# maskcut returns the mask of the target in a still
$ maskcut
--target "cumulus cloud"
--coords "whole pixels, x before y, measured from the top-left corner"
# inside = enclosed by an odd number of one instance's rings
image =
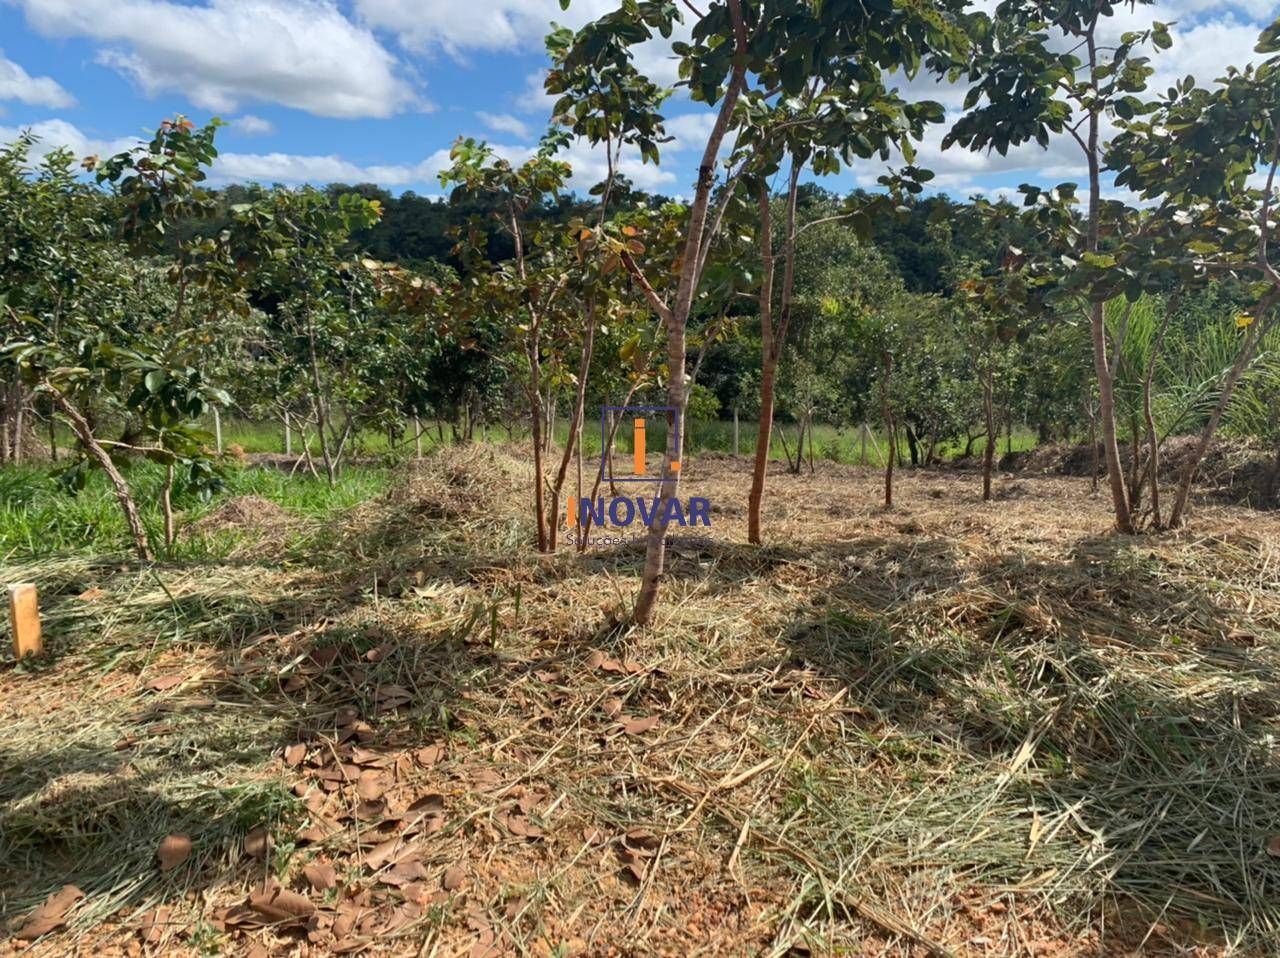
[[[199,107],[217,111],[233,111],[241,101],[270,101],[329,117],[385,117],[421,104],[412,86],[403,78],[401,65],[370,31],[347,20],[332,0],[210,0],[207,5],[192,6],[166,0],[18,0],[33,28],[48,36],[83,36],[111,45],[100,52],[99,61],[131,77],[149,95],[178,90]]]
[[[394,32],[406,46],[416,49],[439,48],[456,57],[473,50],[494,51],[540,48],[553,21],[576,28],[615,7],[613,0],[577,0],[564,12],[554,0],[471,0],[463,5],[451,0],[356,0],[355,7],[360,19],[372,26]]]
[[[51,77],[34,77],[28,74],[22,66],[6,58],[0,50],[0,100],[15,100],[29,105],[53,108],[64,108],[74,105],[76,99]]]
[[[270,121],[252,114],[245,114],[232,120],[229,125],[233,129],[247,135],[266,135],[275,132],[275,126]]]
[[[78,159],[91,155],[107,156],[124,151],[143,142],[139,137],[101,138],[84,133],[72,123],[62,119],[48,119],[20,127],[0,126],[0,143],[11,143],[24,131],[28,131],[37,138],[30,154],[31,161],[37,162],[54,149],[64,147],[70,150]]]
[[[356,0],[355,8],[360,19],[369,26],[394,33],[402,44],[413,50],[441,50],[459,60],[472,51],[540,51],[553,22],[575,29],[617,8],[617,0],[576,0],[564,11],[555,0],[469,0],[464,5],[452,0]],[[633,49],[638,69],[660,85],[669,86],[677,81],[677,61],[671,56],[670,45],[674,40],[688,40],[691,27],[688,23],[678,25],[669,40],[657,36]]]
[[[499,133],[506,133],[523,140],[529,139],[531,135],[528,125],[518,118],[509,114],[496,114],[483,111],[477,111],[476,116],[487,128]]]

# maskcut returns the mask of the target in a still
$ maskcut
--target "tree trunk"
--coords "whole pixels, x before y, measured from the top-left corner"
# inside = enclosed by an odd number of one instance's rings
[[[912,466],[914,468],[919,466],[920,462],[920,452],[917,438],[911,423],[907,422],[904,427]]]
[[[314,394],[311,402],[315,416],[323,460],[325,465],[327,481],[331,487],[336,485],[336,472],[329,448],[328,427],[328,416],[320,374],[313,322],[308,313],[307,320],[307,332],[310,369]]]
[[[171,495],[175,477],[175,471],[173,463],[169,461],[166,465],[165,479],[161,491],[161,502],[164,525],[164,537],[166,548],[171,548],[175,540],[174,514],[173,513]]]
[[[881,381],[881,401],[882,413],[888,434],[890,446],[886,460],[884,486],[884,504],[886,509],[893,508],[893,477],[897,439],[896,426],[889,399],[889,383],[893,366],[892,355],[887,351],[883,351],[882,356],[884,375]]]
[[[220,456],[223,450],[221,420],[219,408],[216,405],[212,407],[212,412],[214,421],[215,437],[215,450]]]
[[[684,382],[686,354],[686,328],[700,276],[701,249],[711,191],[714,185],[717,157],[745,79],[748,38],[740,0],[726,0],[735,39],[735,61],[717,117],[700,162],[696,190],[690,210],[680,278],[668,328],[668,404],[676,407],[681,418],[684,414],[687,395]],[[633,616],[635,623],[645,625],[651,623],[665,561],[665,544],[667,524],[667,503],[678,491],[679,472],[671,469],[676,430],[668,430],[668,448],[657,506],[658,516],[648,535],[642,581]]]
[[[1152,398],[1154,372],[1172,314],[1175,308],[1174,301],[1167,304],[1154,342],[1149,353],[1143,380],[1143,411],[1148,449],[1148,467],[1151,501],[1152,527],[1158,530],[1163,528],[1160,497],[1159,466],[1159,449],[1160,443],[1153,413]]]
[[[284,449],[285,455],[292,455],[292,429],[290,416],[290,412],[286,409],[283,414],[284,434]]]
[[[982,372],[982,384],[984,419],[986,434],[986,439],[983,456],[983,501],[990,501],[992,494],[992,478],[995,446],[998,440],[994,411],[994,395],[993,372],[989,366]]]
[[[541,396],[535,387],[530,393],[538,398],[533,402],[532,429],[532,440],[534,459],[533,490],[538,551],[543,552],[548,551],[549,541],[547,530],[545,494],[543,487],[544,479],[544,438],[542,432],[544,421],[544,412],[541,406]]]
[[[815,475],[814,460],[814,454],[812,413],[811,411],[806,414],[806,433],[808,437],[808,462],[809,470],[811,475]]]
[[[1273,305],[1275,298],[1272,294],[1254,312],[1254,321],[1249,325],[1245,340],[1224,382],[1219,398],[1202,430],[1193,455],[1183,473],[1171,512],[1169,522],[1169,528],[1177,528],[1181,526],[1195,476],[1211,442],[1240,377],[1251,362],[1258,342],[1265,336],[1265,325],[1262,316]]]
[[[96,439],[88,422],[75,406],[55,388],[47,384],[54,403],[67,418],[75,434],[107,475],[114,488],[117,499],[125,518],[136,554],[141,560],[151,562],[153,557],[137,508],[127,483],[104,448]]]
[[[549,551],[556,551],[558,538],[560,501],[569,464],[576,449],[580,446],[582,425],[585,412],[585,395],[592,356],[596,321],[596,311],[593,303],[588,309],[588,318],[581,355],[575,399],[566,442],[552,487],[550,514],[552,518],[549,531]]]
[[[1099,395],[1099,416],[1101,420],[1104,452],[1116,526],[1121,533],[1132,534],[1134,529],[1124,485],[1123,470],[1117,442],[1113,382],[1108,362],[1103,301],[1099,300],[1091,303],[1088,315]],[[1095,107],[1088,112],[1087,144],[1085,149],[1089,178],[1089,190],[1085,252],[1098,252],[1100,233],[1101,178],[1100,141],[1101,107]],[[1096,39],[1097,13],[1085,33],[1091,81],[1095,86],[1099,83]]]

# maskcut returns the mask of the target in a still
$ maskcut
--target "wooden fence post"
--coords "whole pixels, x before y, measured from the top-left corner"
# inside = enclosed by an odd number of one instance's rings
[[[29,654],[38,654],[42,651],[41,628],[38,605],[37,587],[29,582],[8,586],[10,618],[15,658],[19,660]]]

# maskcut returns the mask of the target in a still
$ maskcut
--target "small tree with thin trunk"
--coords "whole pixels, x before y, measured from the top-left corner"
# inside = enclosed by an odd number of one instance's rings
[[[966,113],[944,139],[944,146],[956,143],[971,149],[994,149],[1003,155],[1010,147],[1032,140],[1047,148],[1052,135],[1068,135],[1079,148],[1088,173],[1084,222],[1069,213],[1056,217],[1054,235],[1061,252],[1065,286],[1076,295],[1091,332],[1094,370],[1098,383],[1100,423],[1116,527],[1127,534],[1134,531],[1117,440],[1113,379],[1103,307],[1117,287],[1128,287],[1131,301],[1141,292],[1141,272],[1128,272],[1102,241],[1123,217],[1109,215],[1103,194],[1104,130],[1110,119],[1132,117],[1143,107],[1138,97],[1153,70],[1140,51],[1148,43],[1162,50],[1171,44],[1167,26],[1157,21],[1150,30],[1125,33],[1115,45],[1104,41],[1107,20],[1115,11],[1114,4],[1091,0],[1003,0],[984,24],[967,73],[972,85],[965,102]],[[1075,198],[1075,184],[1064,184],[1049,192],[1024,186],[1029,205],[1048,196],[1054,203]]]
[[[1198,87],[1190,77],[1169,90],[1167,96],[1143,110],[1151,115],[1124,123],[1125,132],[1111,143],[1110,164],[1119,170],[1117,184],[1139,190],[1144,197],[1161,201],[1153,217],[1165,228],[1164,261],[1194,276],[1237,277],[1249,283],[1254,305],[1239,317],[1240,343],[1234,362],[1225,370],[1218,396],[1204,422],[1194,450],[1180,478],[1167,524],[1174,529],[1183,523],[1194,479],[1238,383],[1256,356],[1258,345],[1275,322],[1280,296],[1280,260],[1273,242],[1280,196],[1280,54],[1280,23],[1279,19],[1262,33],[1256,51],[1273,55],[1259,65],[1240,69],[1232,67],[1209,89]]]

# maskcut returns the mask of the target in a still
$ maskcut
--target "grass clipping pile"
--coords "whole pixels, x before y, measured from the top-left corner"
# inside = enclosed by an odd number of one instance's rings
[[[635,594],[640,558],[634,550],[539,557],[529,548],[528,469],[509,451],[485,447],[434,456],[348,519],[306,566],[239,565],[158,572],[76,560],[11,570],[42,583],[55,661],[40,670],[0,671],[0,723],[8,731],[0,766],[0,905],[19,946],[62,955],[76,935],[131,953],[600,954],[959,954],[1268,953],[1280,935],[1280,657],[1280,518],[1227,506],[1201,510],[1187,533],[1149,538],[1108,537],[1105,507],[1080,479],[1023,478],[1003,501],[981,504],[972,476],[910,472],[900,484],[898,511],[879,510],[875,473],[827,465],[815,476],[773,476],[766,548],[745,545],[745,462],[688,463],[689,488],[713,501],[713,546],[675,550],[656,625],[634,632],[608,624]]]

